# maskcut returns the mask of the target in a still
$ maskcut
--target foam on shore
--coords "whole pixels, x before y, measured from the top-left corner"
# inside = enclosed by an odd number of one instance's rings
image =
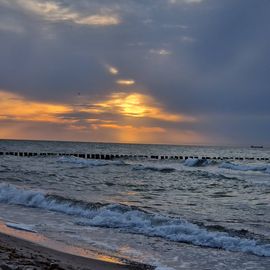
[[[175,218],[147,212],[139,208],[131,206],[116,204],[88,203],[90,202],[80,201],[53,195],[49,195],[35,190],[26,190],[12,185],[0,184],[0,202],[3,203],[19,205],[27,207],[36,207],[75,216],[77,224],[85,226],[91,226],[111,228],[117,228],[132,233],[141,234],[153,237],[161,237],[167,240],[172,241],[189,243],[194,245],[206,247],[219,248],[231,251],[238,251],[251,253],[260,256],[270,256],[270,244],[261,244],[254,240],[236,237],[223,232],[213,232],[206,229],[181,218]]]

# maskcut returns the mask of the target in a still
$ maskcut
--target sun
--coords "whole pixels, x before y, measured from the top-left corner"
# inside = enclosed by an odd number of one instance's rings
[[[144,117],[147,113],[148,108],[147,107],[145,103],[145,96],[142,95],[137,93],[133,93],[123,97],[117,97],[117,95],[113,101],[118,108],[119,106],[120,112],[124,115],[134,117]]]

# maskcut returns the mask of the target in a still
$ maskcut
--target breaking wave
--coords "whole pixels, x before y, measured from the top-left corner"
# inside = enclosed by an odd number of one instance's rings
[[[270,173],[270,164],[255,165],[237,164],[230,162],[224,162],[218,167],[222,168],[234,170],[241,171],[258,171],[263,172]]]
[[[190,167],[194,167],[205,166],[210,165],[211,161],[205,159],[189,158],[184,161],[184,165]]]
[[[175,168],[167,167],[151,166],[145,166],[140,164],[135,166],[134,165],[133,170],[142,170],[158,172],[165,173],[170,173],[175,171],[176,170]]]
[[[270,244],[261,244],[254,240],[231,236],[227,232],[209,231],[204,228],[180,218],[174,218],[151,213],[142,210],[136,207],[114,204],[89,203],[70,199],[59,196],[45,194],[34,190],[25,190],[12,185],[0,184],[0,202],[3,203],[20,205],[30,207],[34,207],[59,212],[78,217],[77,223],[81,225],[111,228],[116,228],[127,231],[131,233],[142,234],[148,236],[154,236],[163,238],[171,241],[182,242],[205,247],[219,248],[231,251],[238,251],[252,253],[259,256],[270,256]]]
[[[75,157],[66,157],[64,156],[57,159],[57,162],[62,163],[72,164],[76,168],[80,168],[106,166],[126,166],[130,165],[132,168],[132,170],[139,171],[150,171],[164,173],[171,173],[177,171],[183,171],[183,165],[186,167],[198,167],[217,166],[218,168],[225,169],[240,171],[255,171],[270,174],[270,163],[264,164],[239,164],[228,161],[222,162],[214,160],[209,160],[197,158],[189,158],[181,162],[172,164],[161,164],[163,163],[144,165],[146,164],[137,164],[127,163],[122,160],[105,160],[87,159]]]
[[[219,168],[234,170],[241,171],[256,171],[266,173],[270,173],[270,165],[269,163],[265,164],[239,164],[228,161],[224,162],[219,162],[215,160],[211,160],[192,158],[187,158],[183,163],[184,166],[193,167],[205,167],[211,165],[218,165]]]
[[[121,166],[122,165],[126,165],[126,164],[124,161],[120,160],[115,161],[107,160],[105,160],[87,159],[75,157],[64,157],[66,156],[58,158],[57,162],[63,163],[67,163],[84,166],[104,166],[113,165],[117,165]]]

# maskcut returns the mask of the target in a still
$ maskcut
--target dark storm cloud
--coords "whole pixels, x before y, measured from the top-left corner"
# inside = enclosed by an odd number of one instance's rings
[[[116,91],[139,92],[147,93],[163,103],[167,110],[176,113],[182,113],[202,118],[202,122],[179,124],[179,128],[184,128],[219,138],[219,142],[248,143],[255,141],[267,144],[270,130],[269,120],[270,114],[269,104],[270,36],[268,36],[270,4],[269,0],[205,0],[201,1],[183,0],[149,0],[133,1],[129,0],[75,1],[68,0],[48,1],[18,0],[14,1],[0,0],[0,89],[18,93],[28,98],[42,101],[71,102],[77,98],[78,93],[89,99],[102,97]],[[118,79],[133,79],[137,83],[132,86],[120,86],[114,83]],[[114,76],[107,70],[111,65],[120,72]],[[49,3],[48,12],[44,6],[36,7],[38,3]],[[81,114],[75,117],[84,119],[87,115]],[[168,124],[177,127],[176,122]]]
[[[66,14],[57,14],[50,19],[29,8],[34,1],[14,1],[15,4],[3,4],[7,1],[2,1],[2,8],[3,18],[12,18],[14,26],[21,28],[21,32],[17,33],[13,31],[2,31],[1,54],[2,61],[0,86],[9,89],[37,98],[59,99],[71,96],[78,90],[88,94],[112,90],[114,78],[108,74],[104,66],[108,64],[117,65],[123,77],[135,77],[148,88],[147,73],[158,74],[159,70],[152,66],[156,64],[147,58],[158,58],[157,54],[149,56],[150,49],[159,50],[165,44],[174,41],[169,38],[176,34],[163,27],[165,13],[169,18],[171,9],[167,1],[108,1],[57,1],[60,8],[69,8],[73,12],[79,12],[83,15],[87,13],[85,9],[91,14],[100,13],[105,8],[120,15],[122,21],[119,25],[105,26],[96,26],[77,24],[68,20],[61,20],[61,16],[66,16]]]

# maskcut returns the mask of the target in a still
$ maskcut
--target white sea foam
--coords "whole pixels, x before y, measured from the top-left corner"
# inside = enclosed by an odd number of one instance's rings
[[[238,164],[230,162],[224,162],[218,167],[222,168],[234,170],[243,171],[258,171],[263,172],[270,173],[270,164],[255,165],[245,164]]]
[[[80,218],[76,222],[81,225],[123,229],[130,233],[137,233],[149,236],[154,236],[161,237],[168,240],[180,242],[184,242],[200,246],[226,249],[230,251],[239,251],[252,253],[261,256],[270,256],[270,244],[266,245],[260,244],[254,240],[247,239],[231,236],[227,233],[221,232],[211,232],[204,228],[180,218],[172,218],[143,211],[135,207],[113,204],[103,205],[105,204],[91,204],[84,202],[80,202],[51,195],[47,195],[38,191],[22,189],[12,185],[0,184],[0,203],[15,204],[24,206],[41,208],[76,216]]]
[[[132,211],[124,213],[117,213],[106,210],[105,212],[100,213],[90,220],[82,220],[78,223],[82,225],[98,226],[114,228],[121,228],[132,233],[139,233],[144,235],[161,237],[172,241],[189,243],[200,246],[219,248],[231,251],[239,251],[252,253],[261,256],[270,256],[270,245],[260,245],[254,240],[246,239],[242,239],[238,237],[232,237],[226,233],[218,232],[211,232],[196,225],[180,219],[172,219],[156,215],[148,215],[140,212]]]
[[[141,170],[159,172],[168,173],[173,172],[177,169],[171,167],[165,166],[160,166],[146,165],[138,164],[133,167],[133,170]]]
[[[24,231],[36,233],[36,230],[34,228],[35,226],[34,225],[30,225],[19,223],[15,223],[7,222],[6,225],[8,227],[19,230],[23,230]]]
[[[189,158],[184,161],[184,165],[190,167],[205,166],[210,164],[208,160],[202,159],[193,158]]]
[[[155,268],[155,270],[176,270],[174,268],[160,265],[157,265]]]
[[[126,165],[124,161],[120,160],[113,161],[111,160],[102,160],[90,159],[86,159],[75,157],[66,157],[65,156],[58,158],[58,160],[56,161],[63,163],[68,163],[85,166],[98,166],[117,165]]]

